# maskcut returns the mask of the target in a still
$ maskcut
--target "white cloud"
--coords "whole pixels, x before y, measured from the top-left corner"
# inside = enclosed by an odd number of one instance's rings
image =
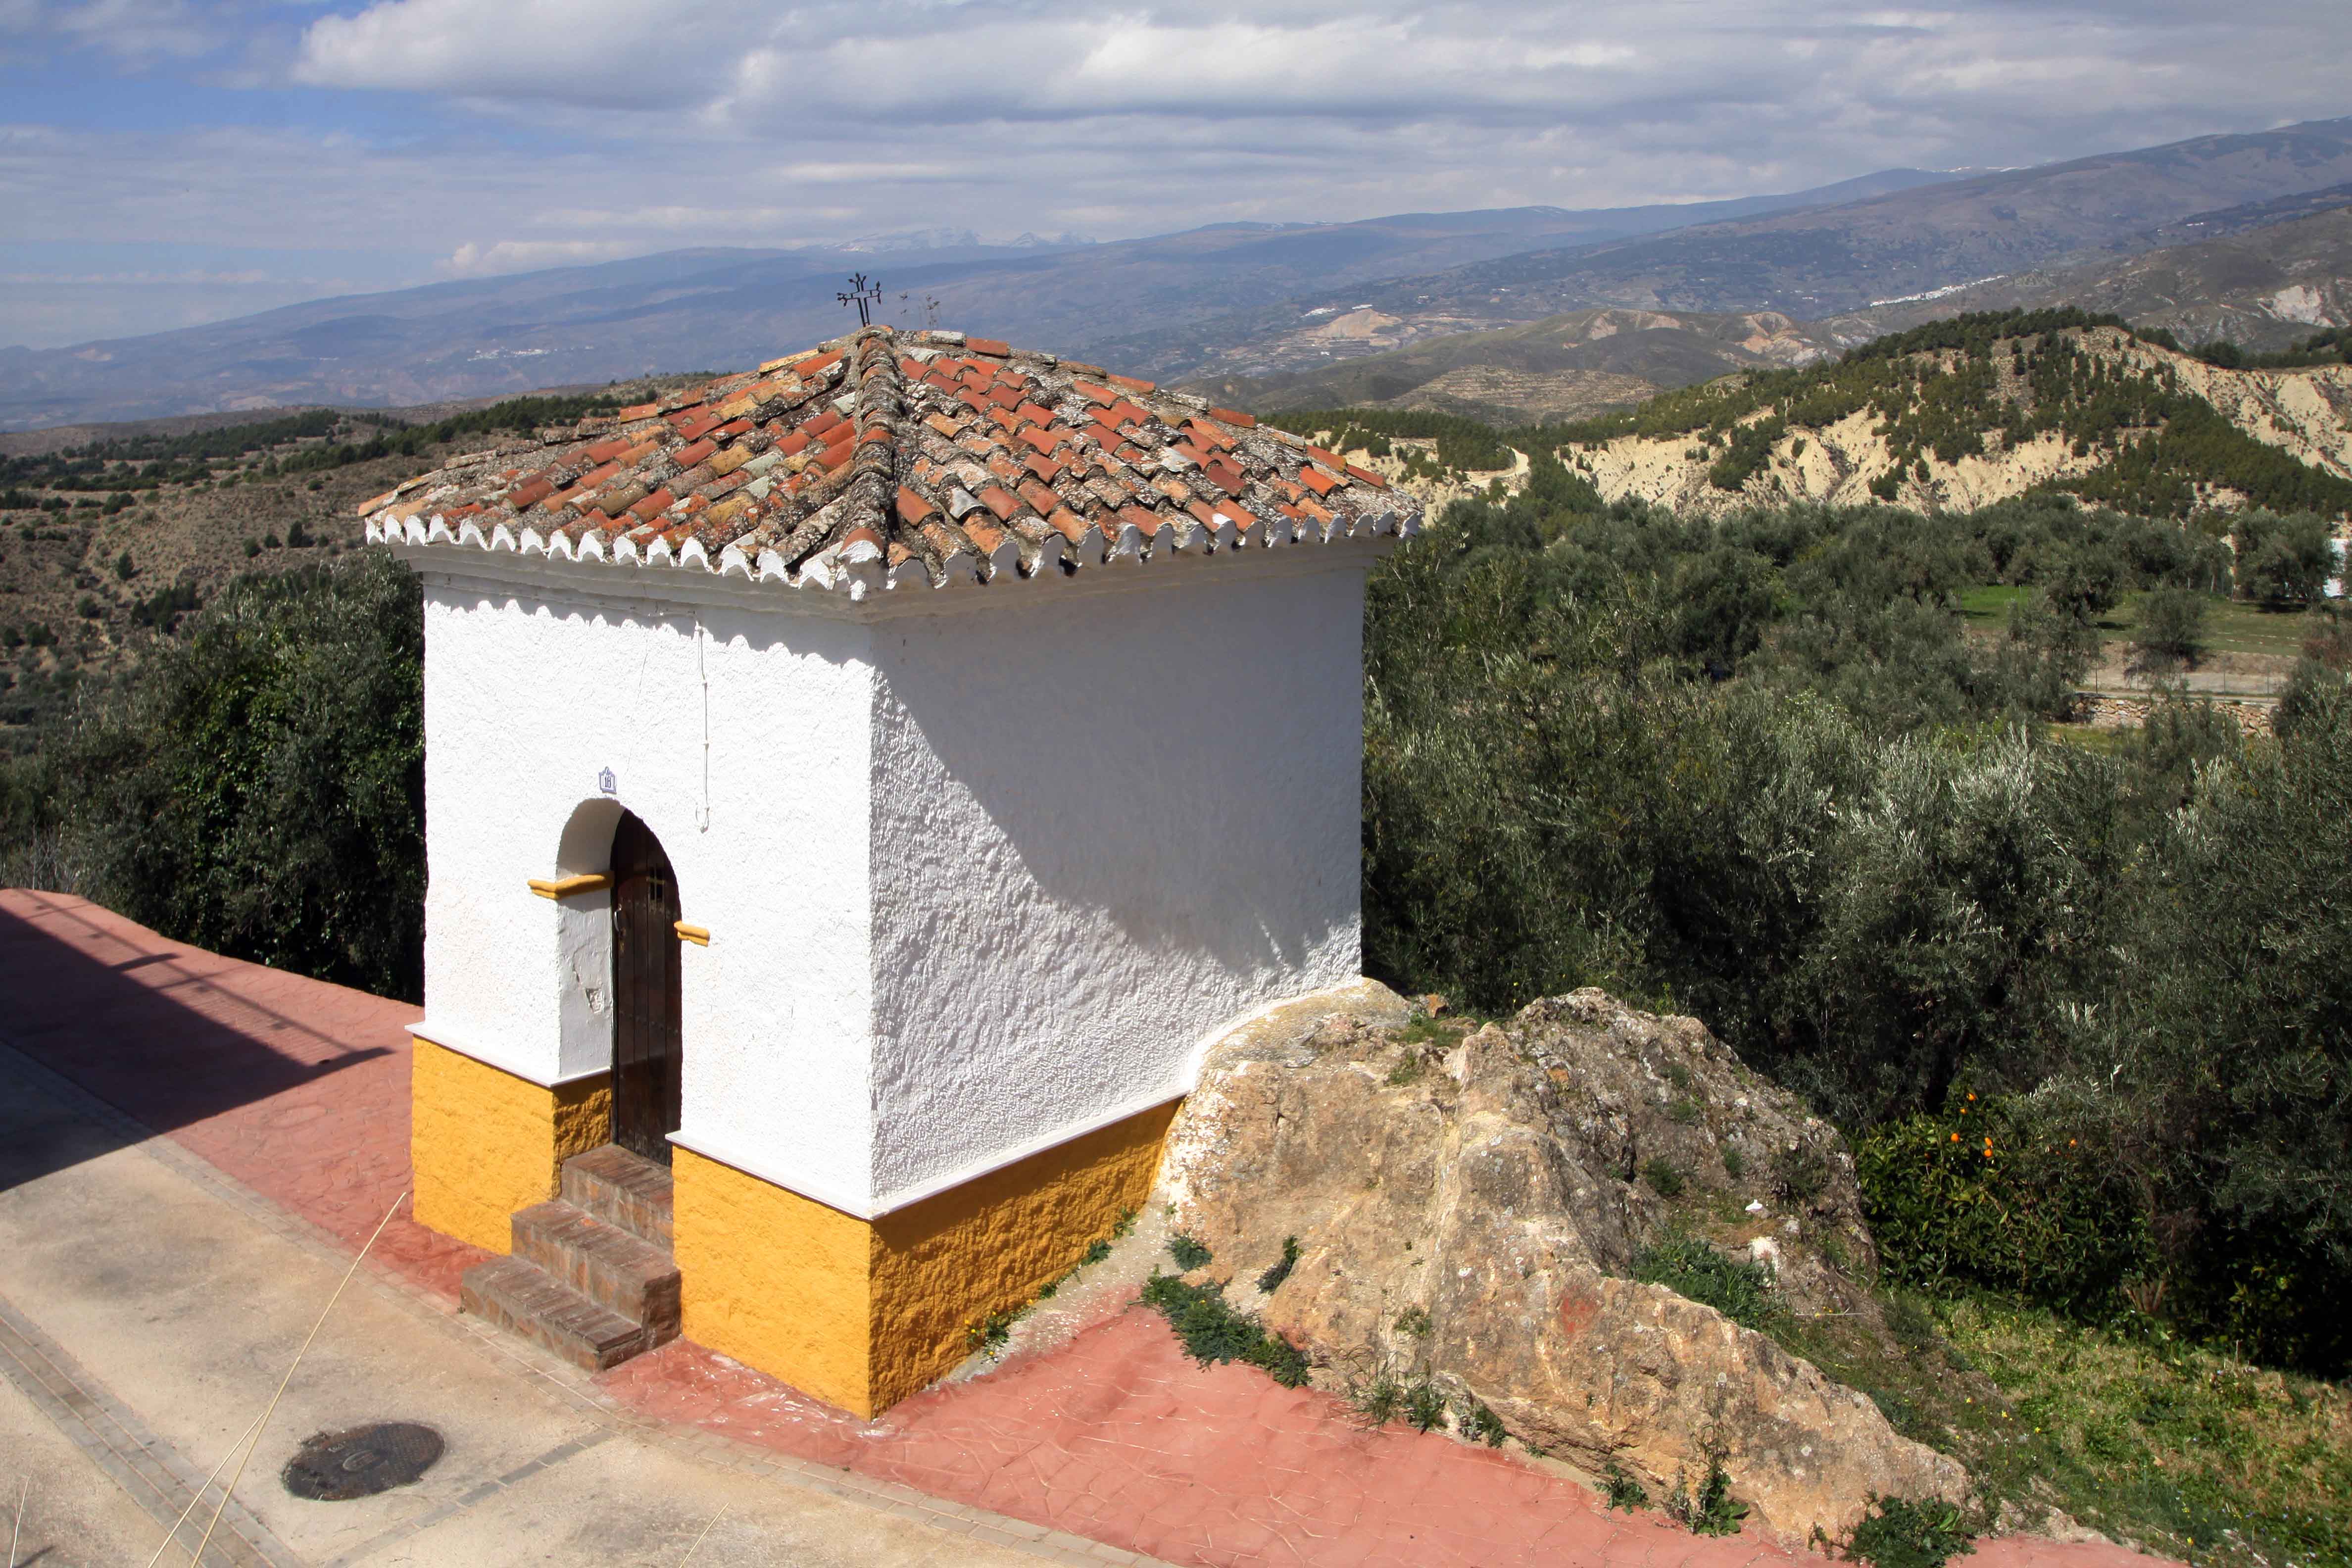
[[[470,240],[457,247],[442,265],[443,270],[460,276],[479,276],[570,265],[588,264],[619,258],[641,247],[613,241],[500,241],[485,246]]]
[[[1296,220],[1528,204],[1591,206],[1794,189],[1895,165],[2013,165],[2350,110],[2339,81],[2352,12],[2304,0],[2242,0],[2224,10],[2196,0],[1997,0],[1843,7],[1810,0],[1594,0],[1572,7],[1522,0],[1219,0],[954,5],[925,0],[802,0],[783,10],[709,0],[365,0],[340,15],[251,0],[0,0],[0,51],[74,46],[168,78],[170,61],[212,39],[205,113],[223,115],[221,85],[300,86],[324,121],[281,121],[267,90],[255,93],[252,123],[0,127],[0,202],[26,237],[200,240],[222,245],[376,247],[430,253],[443,276],[471,276],[697,245],[783,246],[922,227],[1134,236],[1226,219]]]

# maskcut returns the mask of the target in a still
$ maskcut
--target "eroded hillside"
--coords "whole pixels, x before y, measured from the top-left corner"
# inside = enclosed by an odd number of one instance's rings
[[[1810,500],[1855,505],[1879,500],[1926,510],[1966,510],[2038,489],[2065,489],[2144,515],[2180,516],[2200,507],[2257,504],[2341,514],[2352,508],[2352,364],[2286,370],[2223,370],[2105,324],[2042,330],[1976,317],[1887,340],[1868,354],[1795,374],[1735,376],[1654,399],[1637,411],[1570,427],[1564,453],[1604,494],[1716,513],[1749,503]]]

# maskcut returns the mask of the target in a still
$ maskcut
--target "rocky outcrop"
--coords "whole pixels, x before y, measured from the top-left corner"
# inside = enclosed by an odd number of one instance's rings
[[[1658,1492],[1693,1485],[1717,1455],[1754,1522],[1788,1540],[1843,1536],[1874,1494],[1963,1499],[1969,1479],[1957,1462],[1897,1435],[1871,1401],[1711,1307],[1631,1277],[1644,1247],[1683,1232],[1702,1209],[1714,1244],[1770,1267],[1776,1309],[1797,1314],[1876,1312],[1846,1271],[1867,1272],[1872,1253],[1848,1155],[1833,1131],[1746,1068],[1696,1020],[1640,1014],[1593,990],[1534,1004],[1505,1025],[1447,1031],[1370,985],[1293,1005],[1218,1044],[1173,1131],[1165,1178],[1174,1225],[1209,1247],[1213,1258],[1201,1271],[1308,1354],[1318,1386],[1359,1394],[1382,1378],[1441,1390],[1465,1432],[1492,1414],[1511,1436],[1597,1473],[1612,1462]],[[1269,1293],[1255,1283],[1295,1237],[1297,1260]]]

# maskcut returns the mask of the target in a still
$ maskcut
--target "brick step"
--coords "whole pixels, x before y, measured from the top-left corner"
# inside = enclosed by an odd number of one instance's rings
[[[517,1212],[511,1219],[512,1256],[528,1261],[568,1289],[648,1330],[657,1344],[676,1336],[679,1319],[679,1272],[670,1253],[567,1202],[553,1201]]]
[[[492,1259],[467,1270],[460,1281],[460,1309],[537,1342],[584,1370],[604,1371],[652,1347],[651,1331],[568,1288],[524,1258],[509,1257]]]
[[[562,1173],[562,1198],[598,1220],[628,1232],[666,1252],[672,1248],[672,1181],[669,1168],[609,1143],[566,1161]]]

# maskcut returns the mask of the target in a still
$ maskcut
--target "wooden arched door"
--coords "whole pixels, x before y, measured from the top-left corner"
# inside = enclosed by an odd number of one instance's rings
[[[625,812],[614,832],[612,850],[614,1032],[612,1084],[612,1142],[641,1155],[667,1164],[671,1156],[667,1135],[679,1128],[681,1117],[681,944],[675,927],[681,911],[676,879],[657,838],[637,816]]]

